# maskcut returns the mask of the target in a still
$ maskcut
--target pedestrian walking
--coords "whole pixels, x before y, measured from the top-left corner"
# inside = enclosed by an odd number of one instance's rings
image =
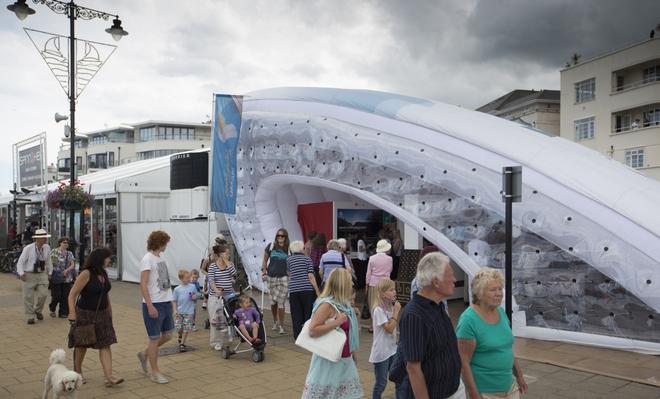
[[[17,262],[17,273],[22,283],[22,289],[24,304],[24,313],[27,324],[35,324],[35,316],[37,320],[43,320],[43,309],[48,293],[48,281],[52,273],[52,266],[50,254],[50,248],[46,241],[50,236],[45,229],[37,229],[31,237],[35,241],[25,246]]]
[[[514,339],[506,313],[501,307],[504,279],[500,272],[491,268],[483,268],[473,276],[471,290],[473,297],[472,305],[460,316],[456,330],[458,345],[462,361],[462,377],[470,398],[494,399],[499,398],[517,399],[528,390],[521,367],[513,352]]]
[[[378,300],[378,295],[375,288],[379,281],[383,279],[389,279],[393,268],[393,259],[388,254],[392,246],[387,240],[382,239],[377,242],[376,250],[376,254],[369,257],[368,265],[367,265],[365,294],[366,302],[368,305],[368,309],[372,308]],[[372,327],[368,331],[373,332]]]
[[[399,359],[390,373],[390,377],[402,366],[407,372],[407,376],[397,387],[397,398],[409,398],[414,397],[418,399],[435,398],[447,398],[456,399],[465,398],[465,390],[461,380],[461,358],[459,354],[456,336],[451,322],[441,301],[453,293],[455,279],[448,257],[438,252],[434,252],[423,257],[418,266],[416,278],[419,290],[403,310],[400,321],[400,339],[397,352]]]
[[[233,264],[229,259],[227,242],[223,239],[218,239],[212,249],[214,261],[209,265],[207,278],[208,282],[209,295],[208,302],[208,309],[210,325],[210,344],[215,350],[220,351],[223,349],[223,336],[228,329],[227,322],[223,313],[223,300],[227,300],[235,294],[233,286],[237,274],[236,269]]]
[[[69,347],[74,347],[74,370],[83,376],[82,364],[88,348],[99,349],[99,358],[103,371],[106,388],[123,383],[124,379],[113,375],[111,345],[117,343],[117,339],[112,320],[112,308],[109,293],[111,289],[111,284],[106,271],[111,262],[111,252],[105,248],[97,248],[91,252],[83,265],[83,269],[73,285],[68,296],[69,311],[68,316],[69,321],[76,326],[94,325],[96,343],[86,346],[78,345],[71,333],[69,337]]]
[[[320,292],[316,282],[313,265],[310,257],[304,254],[304,245],[302,241],[292,241],[289,247],[291,254],[287,259],[287,271],[289,278],[289,298],[294,340],[298,337],[303,325],[311,316],[313,305]]]
[[[371,310],[373,329],[373,339],[369,362],[374,364],[375,381],[372,395],[373,399],[380,399],[382,394],[386,387],[389,369],[391,368],[397,349],[397,341],[396,333],[401,305],[396,299],[396,290],[394,281],[387,279],[381,279],[374,289],[377,293],[377,300]]]
[[[140,286],[143,298],[142,309],[143,319],[149,340],[147,347],[142,351],[138,352],[137,356],[143,372],[149,374],[148,367],[151,367],[150,377],[152,381],[161,384],[170,382],[161,372],[158,365],[159,348],[171,339],[174,328],[173,309],[173,298],[167,263],[161,255],[165,250],[170,240],[170,236],[165,231],[157,230],[150,233],[147,242],[147,251],[141,262]]]
[[[75,261],[73,253],[68,250],[69,245],[69,241],[68,237],[61,237],[58,241],[58,247],[52,250],[50,256],[53,269],[50,280],[51,301],[49,305],[50,312],[50,316],[55,318],[58,313],[60,318],[66,318],[69,312],[68,301],[69,292],[72,286],[75,275]],[[55,313],[59,306],[59,312]]]
[[[285,304],[288,293],[287,258],[289,255],[289,235],[286,229],[282,228],[277,231],[275,240],[266,246],[262,263],[262,276],[267,284],[271,301],[271,307],[274,323],[272,328],[273,332],[279,329],[279,334],[285,334],[284,325]]]
[[[320,297],[316,301],[309,327],[309,333],[311,337],[319,337],[339,327],[347,334],[340,361],[333,362],[313,353],[311,360],[303,392],[302,399],[320,398],[329,399],[342,399],[363,398],[363,393],[356,365],[356,353],[359,348],[358,322],[356,314],[351,304],[352,290],[352,280],[350,272],[346,269],[338,268],[330,273]]]

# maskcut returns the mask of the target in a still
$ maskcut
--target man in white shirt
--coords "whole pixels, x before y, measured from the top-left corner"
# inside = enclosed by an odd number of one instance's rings
[[[142,303],[143,319],[149,340],[147,347],[142,351],[137,353],[141,368],[145,374],[149,374],[148,366],[152,367],[150,377],[153,382],[164,385],[170,381],[161,373],[158,364],[159,347],[170,340],[174,329],[174,307],[172,303],[173,298],[166,260],[160,256],[166,248],[170,240],[170,236],[164,231],[157,230],[150,233],[147,243],[147,252],[141,262],[140,286],[143,298]]]
[[[24,247],[17,263],[17,273],[20,279],[23,283],[23,294],[25,314],[27,324],[35,324],[35,315],[38,320],[43,320],[43,309],[48,293],[48,282],[53,269],[50,255],[51,249],[46,243],[47,238],[52,237],[43,229],[37,229],[31,238],[35,241]],[[35,293],[36,295],[36,306],[35,303]]]

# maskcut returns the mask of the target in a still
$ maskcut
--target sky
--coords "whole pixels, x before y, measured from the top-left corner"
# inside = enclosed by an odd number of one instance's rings
[[[574,52],[585,59],[647,39],[651,29],[660,23],[660,0],[302,0],[187,0],[81,0],[76,4],[118,15],[129,34],[118,43],[118,48],[89,84],[77,102],[76,122],[78,133],[147,120],[206,121],[211,113],[213,93],[243,94],[263,88],[286,86],[334,87],[379,90],[440,101],[474,109],[514,89],[560,89],[560,70]],[[68,116],[68,99],[22,28],[29,28],[68,36],[68,19],[43,5],[27,2],[37,12],[22,22],[4,7],[14,1],[3,0],[0,13],[0,101],[0,118],[4,130],[0,147],[0,195],[7,195],[12,183],[12,144],[46,131],[49,163],[55,163],[64,125],[53,122],[55,111]],[[112,23],[97,19],[76,21],[76,36],[88,40],[116,44],[104,30]]]

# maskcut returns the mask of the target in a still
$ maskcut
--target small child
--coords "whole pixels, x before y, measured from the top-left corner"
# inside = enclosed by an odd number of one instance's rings
[[[244,295],[240,295],[238,302],[240,307],[235,310],[234,317],[238,320],[241,333],[248,338],[251,343],[257,344],[261,342],[260,338],[258,337],[260,320],[261,321],[259,312],[253,307],[250,298]],[[248,328],[251,328],[251,335],[248,331]]]
[[[394,281],[386,278],[379,281],[375,287],[377,294],[374,299],[375,303],[371,304],[371,314],[373,322],[373,342],[369,362],[374,364],[375,380],[373,391],[373,398],[380,398],[387,385],[388,372],[397,350],[396,335],[396,331],[401,305],[396,299],[396,290]]]
[[[193,321],[197,291],[195,285],[190,283],[190,274],[189,270],[181,269],[178,273],[179,280],[181,281],[181,285],[177,286],[173,292],[173,304],[175,315],[175,328],[178,333],[179,352],[186,352],[186,348],[185,344],[188,334],[192,331],[193,325]]]
[[[190,276],[191,284],[195,286],[197,292],[193,295],[193,299],[195,302],[195,307],[193,313],[193,327],[192,332],[197,331],[196,324],[196,308],[197,300],[202,299],[206,300],[203,292],[203,288],[200,284],[198,280],[199,280],[199,271],[196,269],[191,269]]]

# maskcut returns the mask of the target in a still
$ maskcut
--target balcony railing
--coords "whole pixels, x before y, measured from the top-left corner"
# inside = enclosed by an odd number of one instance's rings
[[[132,144],[134,143],[133,139],[127,139],[123,140],[105,140],[101,142],[97,142],[91,141],[89,142],[88,147],[99,146],[97,145],[116,144],[124,144],[129,143],[127,144]]]
[[[660,75],[651,75],[645,79],[637,81],[623,85],[613,87],[612,95],[620,92],[625,91],[644,86],[658,82],[660,82]]]
[[[629,125],[619,126],[621,127],[615,127],[612,131],[613,134],[623,133],[631,131],[660,126],[660,121],[654,121],[650,122],[644,122],[636,124],[634,122]]]

